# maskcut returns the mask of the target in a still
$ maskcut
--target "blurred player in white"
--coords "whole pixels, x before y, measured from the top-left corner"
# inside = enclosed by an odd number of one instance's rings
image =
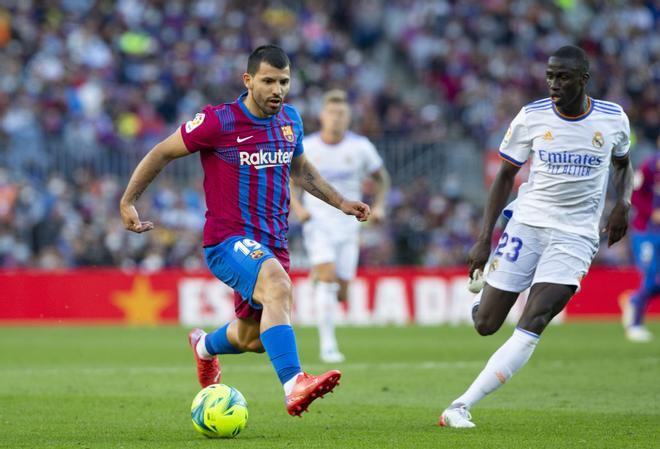
[[[346,300],[349,282],[355,277],[359,253],[359,226],[308,193],[303,192],[302,202],[292,193],[291,208],[303,224],[303,236],[307,254],[311,262],[314,282],[313,296],[317,312],[320,343],[320,359],[327,363],[341,362],[345,357],[339,350],[335,334],[335,313],[338,300]],[[362,196],[362,182],[369,176],[375,184],[375,194],[372,207],[371,220],[378,222],[384,219],[384,202],[390,185],[389,176],[375,147],[366,137],[354,133],[348,130],[351,120],[351,112],[346,93],[341,90],[331,90],[325,94],[320,115],[320,131],[305,138],[304,143],[306,154],[322,175],[343,195],[355,195],[357,199]]]
[[[485,210],[481,234],[469,254],[470,271],[472,278],[487,265],[483,290],[477,297],[473,307],[474,326],[480,335],[491,335],[499,329],[520,293],[531,286],[528,300],[514,333],[491,357],[484,368],[467,390],[441,414],[439,425],[452,427],[474,427],[469,410],[473,405],[508,381],[530,358],[545,327],[561,311],[578,288],[599,246],[599,222],[604,206],[611,161],[617,201],[602,232],[608,235],[608,246],[618,242],[626,233],[633,185],[633,173],[629,158],[629,119],[618,104],[589,98],[585,91],[589,76],[589,65],[585,52],[576,46],[565,46],[556,51],[549,59],[545,75],[551,97],[525,105],[514,119],[500,146],[500,155],[504,160],[489,194]],[[531,155],[530,179],[520,187],[517,199],[504,212],[510,219],[495,250],[490,256],[492,231],[512,189],[515,175]]]

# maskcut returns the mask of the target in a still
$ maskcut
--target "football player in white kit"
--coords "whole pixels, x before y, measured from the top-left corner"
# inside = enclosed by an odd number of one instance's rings
[[[629,157],[629,121],[619,104],[592,99],[584,92],[590,76],[586,53],[578,47],[565,45],[549,58],[546,74],[550,97],[525,105],[514,119],[500,146],[500,154],[503,161],[488,197],[481,234],[469,254],[470,273],[474,281],[485,267],[484,287],[475,300],[473,314],[475,328],[480,335],[491,335],[499,329],[520,293],[531,286],[528,301],[512,335],[490,358],[485,367],[466,391],[441,413],[439,425],[452,427],[474,427],[469,410],[473,405],[508,381],[530,358],[545,327],[561,311],[578,288],[588,270],[599,244],[599,222],[605,200],[610,162],[612,166],[616,203],[602,232],[608,235],[608,246],[620,240],[626,234],[633,183],[633,173]],[[492,231],[512,189],[515,175],[531,155],[530,179],[520,187],[517,199],[503,211],[510,219],[495,250],[490,255]]]
[[[355,277],[359,253],[359,224],[354,223],[313,196],[304,191],[301,203],[295,196],[296,189],[292,189],[291,208],[303,224],[303,235],[306,251],[311,262],[314,282],[313,294],[317,315],[320,343],[320,357],[323,362],[334,363],[344,361],[344,356],[339,350],[335,334],[335,313],[338,301],[346,300],[349,282]],[[357,198],[361,197],[363,180],[368,176],[375,182],[375,193],[372,206],[371,221],[380,222],[384,217],[384,202],[390,185],[389,176],[375,147],[367,138],[349,131],[351,112],[346,93],[341,90],[331,90],[324,95],[322,108],[320,112],[320,132],[304,137],[305,152],[309,160],[313,162],[321,174],[343,195],[353,195]]]

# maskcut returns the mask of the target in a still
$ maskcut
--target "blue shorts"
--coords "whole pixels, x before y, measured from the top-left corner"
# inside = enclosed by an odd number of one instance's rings
[[[643,232],[633,232],[631,236],[632,249],[636,264],[638,268],[642,273],[645,278],[643,282],[646,284],[647,288],[651,288],[660,284],[658,269],[660,260],[660,237],[657,233]]]
[[[243,236],[233,236],[218,244],[204,248],[206,262],[210,270],[217,278],[240,294],[244,301],[248,302],[253,309],[262,309],[261,305],[253,302],[252,296],[261,266],[264,261],[277,256],[266,246]]]

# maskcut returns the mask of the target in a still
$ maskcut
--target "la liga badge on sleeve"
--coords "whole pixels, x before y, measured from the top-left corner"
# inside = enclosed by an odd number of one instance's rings
[[[187,122],[186,121],[185,128],[187,133],[189,133],[202,124],[205,118],[205,114],[203,113],[197,113],[193,119]]]

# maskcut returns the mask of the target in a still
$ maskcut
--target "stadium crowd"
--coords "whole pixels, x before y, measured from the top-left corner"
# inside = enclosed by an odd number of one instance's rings
[[[70,267],[109,266],[155,270],[166,267],[199,268],[205,266],[200,242],[205,210],[201,179],[182,184],[165,175],[153,185],[141,201],[141,216],[156,223],[156,230],[142,235],[126,232],[117,212],[118,199],[124,187],[118,177],[109,175],[98,177],[83,169],[77,170],[69,182],[57,174],[52,175],[42,184],[28,181],[14,182],[9,172],[0,168],[0,268],[21,268],[58,269]],[[361,264],[365,266],[416,265],[431,267],[462,265],[478,231],[480,212],[472,203],[452,194],[433,192],[423,179],[404,188],[393,186],[388,199],[388,217],[384,223],[364,225],[361,236]],[[293,268],[307,268],[308,264],[302,243],[301,225],[292,218],[290,239]],[[629,263],[628,245],[617,245],[608,249],[603,247],[596,258],[599,263],[616,264]]]
[[[157,223],[154,231],[141,235],[126,232],[117,213],[117,203],[124,185],[114,176],[97,177],[87,170],[78,170],[70,182],[58,175],[52,175],[40,186],[30,182],[12,182],[8,171],[0,169],[0,268],[31,267],[45,269],[93,266],[117,266],[128,269],[138,267],[150,270],[166,267],[201,268],[204,263],[200,242],[205,210],[201,179],[182,185],[165,176],[145,193],[140,215]],[[405,190],[393,188],[389,201],[390,217],[386,223],[366,226],[363,233],[363,263],[374,266],[396,264],[442,266],[459,264],[470,246],[476,227],[476,208],[466,201],[437,194],[431,195],[423,181]],[[292,221],[291,248],[294,267],[306,266],[299,222]]]
[[[81,166],[109,156],[139,156],[206,104],[230,100],[242,91],[240,79],[249,50],[266,42],[278,43],[291,55],[294,80],[289,100],[303,112],[308,133],[316,128],[315,112],[325,89],[340,86],[348,90],[355,109],[355,129],[377,141],[395,139],[414,143],[469,138],[486,151],[496,148],[508,124],[521,105],[546,94],[543,77],[547,55],[566,42],[583,45],[592,60],[590,94],[621,104],[629,115],[635,136],[635,153],[641,155],[657,148],[660,125],[660,40],[657,5],[652,1],[561,0],[543,3],[528,1],[373,0],[280,2],[224,0],[201,0],[191,3],[178,0],[100,0],[12,1],[0,7],[0,267],[138,266],[155,269],[164,266],[200,267],[203,263],[199,243],[204,209],[199,180],[166,178],[145,195],[143,213],[161,226],[147,238],[124,232],[117,214],[117,203],[127,172],[99,173]],[[423,178],[409,185],[395,185],[389,199],[389,221],[364,228],[362,264],[416,264],[434,266],[462,264],[475,234],[480,210],[451,189],[437,193]],[[629,262],[626,250],[604,251],[599,257],[609,263]],[[74,162],[66,173],[54,170],[54,155]],[[291,232],[294,260],[302,251],[295,222]],[[396,182],[397,167],[388,167]]]

